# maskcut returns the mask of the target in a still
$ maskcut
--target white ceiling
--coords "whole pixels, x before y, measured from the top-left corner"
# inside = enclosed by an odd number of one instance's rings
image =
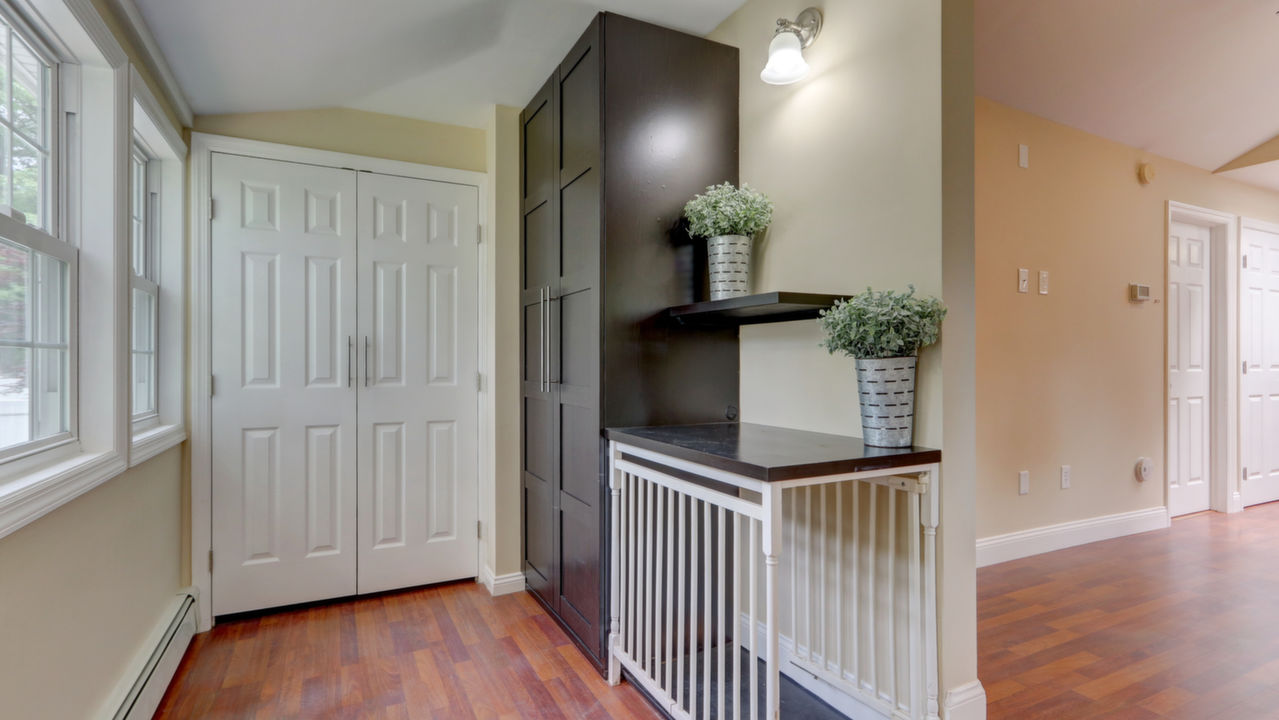
[[[341,106],[477,127],[485,125],[484,108],[494,103],[521,106],[532,96],[598,10],[608,10],[693,33],[706,34],[741,5],[742,0],[404,0],[135,0],[196,114],[284,110]]]
[[[1037,115],[1159,155],[1212,170],[1279,134],[1279,1],[1265,0],[976,0],[976,79],[978,94]],[[1279,162],[1224,173],[1230,177],[1279,189]]]

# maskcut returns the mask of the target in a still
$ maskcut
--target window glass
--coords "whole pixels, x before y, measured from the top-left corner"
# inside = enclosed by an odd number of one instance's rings
[[[50,111],[53,66],[0,17],[0,156],[0,172],[3,176],[0,189],[0,202],[5,213],[41,229],[50,230],[52,174],[49,163],[52,153]]]
[[[137,144],[133,152],[130,194],[131,238],[131,339],[132,413],[135,421],[152,419],[158,411],[157,354],[158,308],[159,288],[155,281],[154,223],[150,220],[150,213],[155,201],[149,193],[149,160],[145,150]]]
[[[67,264],[58,259],[0,239],[0,450],[67,432],[69,428],[69,276]]]
[[[156,317],[156,298],[145,290],[133,289],[133,344],[132,348],[133,364],[133,412],[136,417],[156,413],[156,352],[155,339]]]

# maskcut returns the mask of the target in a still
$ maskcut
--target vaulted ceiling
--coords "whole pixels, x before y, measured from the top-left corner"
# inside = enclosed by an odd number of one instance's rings
[[[1269,0],[976,0],[976,78],[978,94],[1036,115],[1160,155],[1252,183],[1279,189],[1279,22],[1279,2]]]
[[[483,126],[485,107],[495,103],[519,106],[529,99],[598,10],[609,10],[697,34],[709,33],[745,0],[359,0],[135,0],[196,114],[283,110],[342,106],[462,125]]]

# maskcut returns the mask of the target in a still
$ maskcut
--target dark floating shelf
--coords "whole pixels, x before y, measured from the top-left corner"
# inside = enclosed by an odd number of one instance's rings
[[[830,308],[836,300],[844,299],[848,296],[777,291],[714,301],[708,301],[669,308],[665,313],[668,318],[680,324],[728,327],[754,324],[793,321],[817,318],[820,310]]]

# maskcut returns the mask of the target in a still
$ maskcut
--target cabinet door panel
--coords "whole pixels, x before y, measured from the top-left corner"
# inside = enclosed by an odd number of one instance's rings
[[[521,114],[522,196],[521,255],[521,463],[524,498],[523,504],[524,562],[526,583],[553,611],[558,612],[558,522],[556,506],[558,479],[556,466],[558,413],[555,387],[549,384],[551,347],[550,304],[559,274],[558,189],[557,179],[558,161],[554,92],[557,84],[552,76]]]
[[[561,65],[556,93],[559,128],[560,159],[557,198],[559,218],[560,270],[552,315],[553,354],[552,377],[557,381],[559,422],[557,455],[560,559],[559,578],[561,617],[594,656],[603,658],[604,608],[603,604],[604,498],[601,468],[600,385],[601,343],[600,331],[601,215],[600,79],[599,22],[590,27]]]
[[[601,527],[601,516],[595,503],[582,503],[568,495],[561,495],[561,545],[563,555],[561,559],[561,618],[599,656],[598,641],[601,619],[601,585],[603,577],[603,568],[600,562],[600,545],[590,540],[598,538]]]

